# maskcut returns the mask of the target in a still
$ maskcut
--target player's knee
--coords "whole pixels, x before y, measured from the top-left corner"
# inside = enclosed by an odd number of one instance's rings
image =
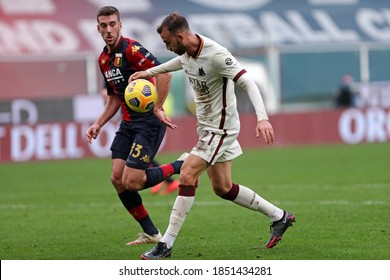
[[[143,189],[144,185],[145,182],[141,179],[143,178],[138,178],[137,176],[133,176],[124,174],[122,178],[122,184],[125,189],[129,191],[138,191]]]
[[[230,186],[226,185],[226,186],[222,184],[216,184],[214,185],[213,183],[213,190],[215,194],[221,197],[225,196],[230,190]]]
[[[184,170],[182,169],[179,176],[179,180],[181,184],[186,185],[197,185],[197,178],[195,178],[195,177]]]
[[[142,185],[136,182],[127,180],[122,180],[122,184],[125,189],[129,191],[138,191],[142,189],[143,187]]]
[[[112,173],[110,180],[111,178],[111,183],[113,184],[115,188],[117,188],[121,186],[121,181],[122,181],[121,177],[118,177],[113,174]]]
[[[121,180],[122,182],[121,178],[117,178],[113,176],[111,178],[111,182],[114,187],[115,188],[117,193],[121,193],[126,190],[123,186]]]

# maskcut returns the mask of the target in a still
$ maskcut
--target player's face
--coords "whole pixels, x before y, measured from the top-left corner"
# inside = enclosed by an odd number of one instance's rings
[[[100,16],[98,19],[98,23],[97,28],[99,33],[100,33],[108,48],[110,50],[114,49],[121,35],[122,24],[118,19],[117,15],[113,14],[114,15],[106,16]]]
[[[186,48],[184,44],[183,43],[182,36],[179,34],[171,34],[165,27],[160,34],[160,36],[162,40],[165,44],[167,49],[179,55],[181,55],[185,53],[186,52]]]

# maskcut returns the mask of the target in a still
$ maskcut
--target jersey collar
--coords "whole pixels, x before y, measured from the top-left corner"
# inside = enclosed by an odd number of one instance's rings
[[[198,34],[194,34],[198,37],[199,41],[199,44],[197,49],[195,53],[195,56],[193,57],[196,61],[197,60],[202,50],[204,45],[204,41],[202,37],[201,38]]]

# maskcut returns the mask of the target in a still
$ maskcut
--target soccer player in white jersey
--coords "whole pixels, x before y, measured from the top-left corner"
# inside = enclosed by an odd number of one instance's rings
[[[184,69],[186,75],[194,91],[198,126],[197,130],[199,139],[182,166],[179,179],[179,192],[173,206],[167,230],[158,244],[141,255],[141,259],[162,259],[170,256],[174,242],[194,201],[199,176],[206,170],[211,182],[214,192],[223,199],[229,200],[243,207],[263,213],[271,220],[271,236],[266,244],[266,248],[272,248],[280,241],[284,232],[296,220],[294,215],[277,207],[266,200],[249,188],[232,182],[231,173],[231,161],[243,153],[237,139],[240,129],[240,124],[234,91],[234,82],[244,88],[248,94],[257,114],[257,123],[255,129],[256,138],[261,136],[267,144],[274,143],[274,134],[272,126],[269,121],[259,89],[234,56],[225,48],[208,38],[194,33],[190,29],[186,18],[175,12],[166,17],[157,29],[168,50],[175,52],[179,56],[165,63],[147,70],[134,73],[129,79],[149,78],[158,74]],[[175,129],[176,127],[160,108],[155,108],[155,113],[168,127]]]

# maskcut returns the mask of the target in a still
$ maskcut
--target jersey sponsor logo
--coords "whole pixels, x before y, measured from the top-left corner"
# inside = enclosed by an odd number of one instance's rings
[[[115,55],[114,64],[116,67],[120,67],[122,64],[122,53],[116,53]]]
[[[232,58],[226,58],[225,61],[226,65],[230,66],[231,64],[232,66],[233,62]]]
[[[104,75],[106,79],[108,82],[116,80],[120,80],[121,78],[123,81],[123,76],[119,68],[113,68],[104,72]]]
[[[189,82],[192,87],[196,93],[202,96],[205,95],[209,94],[210,92],[206,82],[204,81],[202,81],[189,77]]]

